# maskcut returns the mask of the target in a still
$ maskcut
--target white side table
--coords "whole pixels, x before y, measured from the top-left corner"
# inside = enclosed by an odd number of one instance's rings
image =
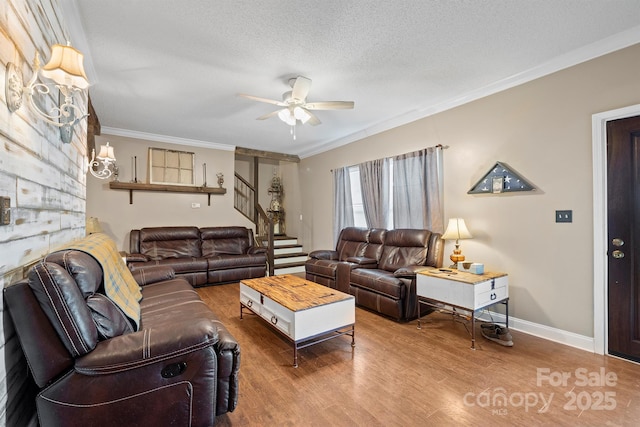
[[[506,318],[505,323],[508,328],[508,277],[507,273],[491,272],[486,272],[480,275],[466,272],[462,272],[452,269],[427,269],[418,273],[416,282],[417,302],[418,313],[420,313],[420,304],[424,304],[441,309],[443,308],[434,304],[439,303],[452,308],[466,310],[471,312],[471,349],[475,349],[475,312],[501,302],[506,305]],[[418,329],[421,329],[420,318],[418,314]]]

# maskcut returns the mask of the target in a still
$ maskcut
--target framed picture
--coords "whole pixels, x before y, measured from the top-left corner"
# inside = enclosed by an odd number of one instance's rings
[[[495,193],[500,193],[503,191],[504,185],[504,177],[500,176],[501,177],[493,177],[492,180],[492,192]]]
[[[194,168],[195,162],[195,153],[180,151],[156,148],[149,148],[149,183],[156,184],[165,184],[195,186],[195,172]]]

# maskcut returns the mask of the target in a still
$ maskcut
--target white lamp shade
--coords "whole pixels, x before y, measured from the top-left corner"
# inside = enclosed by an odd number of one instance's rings
[[[52,46],[51,57],[49,61],[41,70],[41,75],[46,78],[50,79],[60,85],[76,87],[80,89],[86,89],[89,85],[88,79],[85,73],[83,65],[83,54],[76,49],[70,46],[65,46],[58,44]]]
[[[116,161],[115,155],[114,152],[114,147],[111,147],[108,142],[106,145],[101,145],[100,151],[97,157],[98,159],[103,160],[112,161]]]
[[[460,218],[450,218],[448,224],[448,225],[443,235],[442,234],[442,239],[449,240],[468,239],[473,237],[467,228],[464,219]]]

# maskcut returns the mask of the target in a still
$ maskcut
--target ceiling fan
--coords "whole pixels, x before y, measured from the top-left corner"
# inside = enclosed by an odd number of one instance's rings
[[[275,100],[244,94],[238,95],[256,101],[277,105],[282,108],[258,117],[257,120],[264,120],[277,115],[282,121],[291,126],[291,133],[296,140],[295,127],[298,122],[315,126],[321,123],[317,116],[310,111],[315,110],[354,109],[354,102],[350,101],[330,101],[308,102],[306,99],[311,87],[311,80],[303,76],[299,76],[288,80],[292,90],[285,92],[282,97],[282,101]]]

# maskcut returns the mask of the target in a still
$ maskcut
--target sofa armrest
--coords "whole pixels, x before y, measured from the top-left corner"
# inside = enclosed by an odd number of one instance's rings
[[[127,263],[132,262],[147,262],[150,260],[149,259],[146,255],[138,253],[128,253],[125,255],[126,261]]]
[[[175,277],[175,272],[173,268],[169,266],[152,265],[150,266],[138,268],[132,271],[132,274],[137,283],[141,286],[143,286],[162,281],[174,279]]]
[[[345,260],[348,262],[357,265],[354,267],[361,268],[377,268],[378,263],[375,259],[364,257],[349,257]]]
[[[414,278],[418,272],[423,270],[432,269],[431,267],[427,267],[422,265],[410,265],[408,266],[404,266],[398,269],[394,272],[394,276],[398,278]]]
[[[107,375],[138,368],[156,363],[160,361],[184,355],[200,349],[215,345],[218,341],[218,328],[214,321],[205,318],[194,322],[194,320],[171,322],[160,328],[145,329],[137,332],[119,336],[99,342],[95,349],[84,356],[76,360],[75,371],[87,375]]]
[[[265,254],[267,253],[267,249],[266,247],[252,246],[247,249],[247,254]]]
[[[330,260],[337,260],[339,259],[337,251],[331,250],[317,250],[310,252],[308,256],[311,258],[317,259]]]

